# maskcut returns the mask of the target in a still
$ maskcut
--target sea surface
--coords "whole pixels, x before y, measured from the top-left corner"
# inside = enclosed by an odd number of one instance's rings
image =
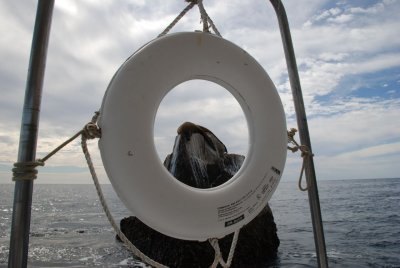
[[[100,205],[93,185],[47,185],[35,184],[34,189],[28,267],[148,267],[135,258],[115,239],[115,235],[104,214]],[[329,265],[331,267],[400,267],[400,179],[372,179],[368,180],[339,180],[318,182],[319,191]],[[299,191],[295,181],[282,181],[270,202],[281,242],[277,259],[270,267],[316,267],[317,263],[307,193]],[[14,184],[0,184],[0,267],[7,267]],[[103,189],[112,213],[118,222],[124,217],[131,215],[120,202],[110,185],[102,185]]]

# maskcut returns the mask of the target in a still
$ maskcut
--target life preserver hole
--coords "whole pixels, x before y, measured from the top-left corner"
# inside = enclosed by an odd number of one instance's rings
[[[239,103],[231,93],[225,88],[217,83],[201,79],[194,79],[183,82],[175,87],[164,97],[159,106],[157,112],[154,125],[154,141],[157,152],[161,162],[163,164],[168,155],[182,153],[175,150],[174,145],[179,146],[179,143],[175,143],[177,135],[177,129],[185,122],[190,122],[204,127],[211,131],[226,147],[228,154],[238,154],[246,157],[249,148],[249,138],[247,121],[244,113]],[[211,188],[201,186],[189,185],[191,183],[186,183],[190,186],[198,188]],[[201,135],[193,138],[196,139],[201,139]],[[211,151],[215,148],[208,148]],[[176,178],[181,181],[182,179]]]

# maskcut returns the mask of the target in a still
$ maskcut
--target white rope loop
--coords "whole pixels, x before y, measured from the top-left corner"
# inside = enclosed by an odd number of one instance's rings
[[[239,229],[234,232],[234,234],[232,240],[230,249],[226,263],[223,259],[223,258],[219,245],[219,241],[217,238],[213,238],[209,239],[209,242],[213,248],[215,252],[214,260],[210,268],[216,268],[220,263],[223,268],[228,268],[231,266],[234,255],[234,254],[238,240],[240,229]]]
[[[287,148],[294,153],[298,151],[299,149],[301,152],[301,156],[303,159],[303,161],[298,182],[298,186],[301,191],[306,191],[308,190],[308,186],[307,181],[305,187],[302,186],[302,181],[303,175],[305,170],[306,162],[310,160],[314,155],[308,147],[309,146],[303,145],[299,145],[294,138],[295,134],[298,131],[294,128],[291,129],[291,130],[287,132],[288,138],[288,143],[290,143],[295,146],[292,147],[288,146]]]
[[[89,136],[83,132],[81,138],[81,144],[82,150],[85,156],[96,190],[99,197],[100,202],[107,217],[110,223],[114,230],[123,242],[126,247],[136,256],[146,263],[154,267],[159,268],[165,268],[167,267],[155,261],[143,253],[131,243],[131,242],[122,232],[119,228],[112,215],[109,209],[105,199],[92,161],[87,145],[87,141],[90,137],[97,136],[100,131],[96,124],[98,114],[87,126],[91,127],[85,127],[91,131]]]

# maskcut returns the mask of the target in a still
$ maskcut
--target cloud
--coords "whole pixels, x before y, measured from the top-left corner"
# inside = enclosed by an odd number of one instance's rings
[[[398,33],[400,5],[398,1],[355,2],[306,0],[285,2],[293,39],[311,134],[313,149],[316,154],[317,171],[323,178],[387,176],[395,176],[400,172],[393,163],[400,159],[396,152],[400,138],[399,121],[400,37]],[[155,0],[150,4],[142,0],[122,1],[56,0],[50,39],[42,103],[38,148],[38,157],[42,156],[80,129],[99,108],[109,82],[122,63],[134,52],[159,34],[187,4],[183,1],[169,1]],[[17,156],[20,124],[34,20],[37,1],[0,1],[0,30],[2,34],[0,41],[0,93],[0,144],[2,151],[0,158],[0,180],[9,180],[8,171]],[[289,127],[296,127],[294,108],[276,16],[270,3],[260,4],[234,1],[205,1],[205,7],[224,37],[244,48],[265,68],[279,91],[285,110]],[[228,93],[203,83],[195,85],[186,84],[187,90],[180,90],[165,99],[155,126],[155,143],[159,146],[160,156],[170,152],[177,127],[184,121],[192,120],[209,128],[226,143],[230,151],[243,153],[247,151],[247,126],[239,105]],[[77,143],[75,142],[49,161],[50,170],[40,169],[49,179],[59,171],[59,180],[69,171],[75,182],[81,180],[89,182],[88,175],[81,170],[86,166]],[[202,30],[199,13],[196,6],[173,28],[171,32]],[[296,177],[301,161],[296,155],[290,155],[284,177]],[[106,181],[96,143],[91,143],[95,161],[104,182]]]
[[[350,152],[345,153],[338,156],[339,157],[350,159],[361,158],[366,159],[364,158],[377,157],[383,157],[389,155],[399,154],[400,152],[400,143],[393,143],[389,144],[382,144],[361,149],[356,151]]]
[[[385,7],[385,0],[384,2],[378,3],[366,8],[360,7],[354,7],[349,9],[350,14],[351,13],[366,14],[370,15],[372,14],[376,14],[384,11]],[[392,3],[386,1],[389,6]]]
[[[337,17],[327,19],[328,22],[338,23],[339,24],[346,23],[352,20],[353,20],[354,16],[351,14],[342,14],[338,16],[335,16]]]
[[[400,143],[394,143],[392,144],[385,144],[368,147],[358,150],[337,155],[333,157],[317,157],[315,158],[317,170],[319,171],[319,178],[324,179],[340,179],[375,178],[398,178],[399,171],[398,164],[397,165],[400,155]]]
[[[399,139],[400,127],[400,120],[398,116],[398,109],[400,102],[398,99],[394,100],[378,101],[373,99],[369,100],[354,99],[350,99],[342,100],[328,106],[321,106],[320,110],[310,121],[311,134],[314,142],[322,154],[329,155],[359,150],[366,147],[395,142]]]

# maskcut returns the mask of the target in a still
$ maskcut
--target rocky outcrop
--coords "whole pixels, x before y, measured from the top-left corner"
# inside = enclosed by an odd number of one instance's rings
[[[187,121],[179,127],[172,154],[168,155],[164,161],[164,165],[175,178],[184,183],[190,186],[203,189],[215,187],[222,184],[230,179],[240,168],[244,160],[244,156],[235,154],[228,154],[225,145],[209,130],[201,126],[196,125]]]
[[[211,188],[222,184],[230,179],[240,168],[244,160],[244,156],[228,153],[225,146],[209,129],[187,122],[179,127],[172,154],[168,155],[164,162],[164,166],[179,180],[190,186],[200,188]],[[214,251],[208,242],[189,241],[172,238],[162,234],[148,227],[135,217],[131,216],[120,221],[121,230],[134,245],[151,258],[170,267],[209,267],[214,258]],[[241,229],[232,265],[231,267],[265,267],[266,264],[275,259],[279,243],[276,227],[271,210],[267,205],[256,218]],[[233,235],[231,234],[218,241],[225,260],[229,252]]]

